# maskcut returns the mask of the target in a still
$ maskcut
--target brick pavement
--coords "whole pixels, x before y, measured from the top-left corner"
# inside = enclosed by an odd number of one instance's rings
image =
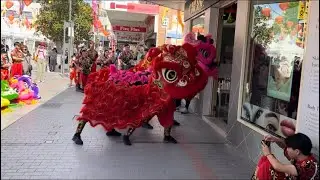
[[[43,83],[38,83],[38,86],[40,90],[40,94],[42,98],[41,98],[37,104],[31,105],[27,105],[13,109],[13,112],[2,114],[1,115],[1,130],[5,129],[7,127],[14,122],[28,113],[35,109],[39,106],[58,94],[64,90],[68,87],[69,79],[65,76],[62,77],[58,72],[54,72],[56,73],[45,73],[45,82]],[[33,71],[33,75],[32,76],[34,80],[36,73],[36,72],[37,71]]]
[[[102,127],[93,128],[87,125],[82,134],[84,145],[80,146],[74,145],[71,139],[77,125],[73,118],[79,111],[83,94],[75,92],[73,88],[69,88],[21,118],[1,132],[1,179],[249,179],[254,169],[253,164],[239,155],[224,139],[215,132],[196,115],[187,115],[175,114],[175,118],[183,125],[174,129],[173,134],[180,143],[176,144],[162,144],[163,130],[155,119],[150,122],[155,126],[155,130],[138,129],[132,136],[133,145],[130,147],[123,145],[121,138],[107,138]]]

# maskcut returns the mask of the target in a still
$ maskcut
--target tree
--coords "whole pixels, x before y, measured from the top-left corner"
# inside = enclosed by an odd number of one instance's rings
[[[255,40],[255,42],[263,46],[263,47],[267,47],[270,43],[272,38],[271,34],[272,32],[272,27],[268,27],[270,26],[265,22],[269,19],[267,17],[262,14],[262,7],[258,6],[255,9],[254,7],[254,12],[253,31],[253,40]]]
[[[39,0],[42,6],[39,14],[35,23],[37,27],[37,31],[40,32],[52,40],[56,42],[60,41],[61,43],[63,40],[63,22],[69,20],[69,0],[53,0],[49,1],[45,0]],[[75,27],[74,34],[75,38],[75,42],[80,41],[84,39],[87,40],[91,37],[88,33],[92,27],[92,22],[91,9],[90,5],[82,0],[72,0],[72,18],[70,18],[74,21]]]

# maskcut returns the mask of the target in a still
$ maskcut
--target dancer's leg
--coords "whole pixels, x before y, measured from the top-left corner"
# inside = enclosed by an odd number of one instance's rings
[[[174,139],[171,135],[171,128],[173,127],[168,127],[164,129],[164,142],[167,143],[174,143],[174,144],[178,143],[176,139]]]
[[[132,144],[129,138],[130,138],[130,137],[135,130],[135,128],[129,128],[126,134],[126,135],[123,136],[123,141],[125,145],[130,145],[128,146],[132,145]]]
[[[81,135],[83,128],[84,130],[85,124],[88,122],[86,121],[80,120],[82,121],[79,121],[76,131],[76,132],[73,137],[72,140],[78,145],[82,145],[83,143],[82,138],[81,140]]]

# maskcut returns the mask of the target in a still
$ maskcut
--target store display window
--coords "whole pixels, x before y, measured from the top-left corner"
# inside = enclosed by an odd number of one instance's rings
[[[252,1],[252,7],[249,31],[249,50],[246,63],[245,78],[242,97],[241,119],[249,122],[275,135],[285,137],[295,132],[299,96],[300,82],[304,53],[304,49],[306,33],[306,27],[308,8],[308,3],[305,1],[286,1],[274,3],[261,0]]]
[[[192,20],[191,21],[192,33],[193,31],[196,35],[200,34],[204,34],[204,16],[205,18],[204,14]]]

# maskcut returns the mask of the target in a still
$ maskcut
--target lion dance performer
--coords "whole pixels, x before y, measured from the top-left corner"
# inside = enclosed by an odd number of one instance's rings
[[[218,63],[216,57],[216,49],[213,43],[212,35],[209,34],[205,36],[201,35],[197,36],[197,40],[196,41],[194,33],[190,32],[184,38],[184,42],[187,43],[192,44],[196,49],[198,53],[197,54],[197,59],[200,66],[207,74],[209,77],[213,77],[216,81],[218,78]]]
[[[195,47],[187,43],[181,46],[164,45],[160,48],[154,48],[150,49],[147,56],[152,64],[150,67],[150,75],[145,83],[132,79],[124,79],[120,81],[121,78],[110,78],[110,68],[104,68],[90,76],[90,83],[86,86],[85,93],[85,97],[83,102],[84,106],[81,110],[81,115],[77,118],[80,121],[73,139],[75,143],[81,145],[83,142],[80,135],[87,121],[92,126],[102,125],[108,131],[112,130],[115,128],[120,129],[129,128],[126,135],[123,136],[124,143],[127,145],[132,145],[129,138],[135,129],[141,127],[143,123],[155,116],[157,116],[161,125],[164,127],[164,141],[170,143],[178,143],[171,135],[171,128],[173,124],[173,119],[175,108],[174,99],[180,99],[194,96],[205,87],[208,79],[207,75],[197,63]]]

